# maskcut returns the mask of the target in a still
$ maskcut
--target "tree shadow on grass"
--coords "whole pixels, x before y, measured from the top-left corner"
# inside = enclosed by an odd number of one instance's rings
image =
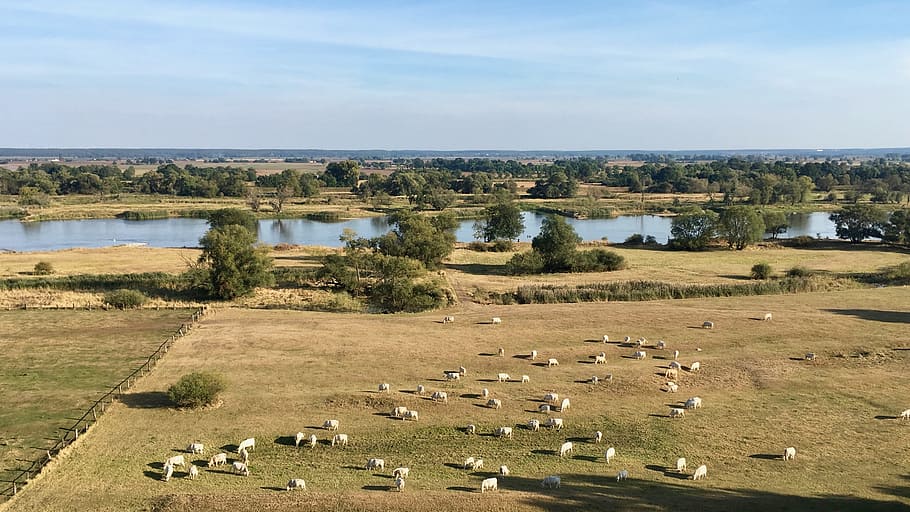
[[[166,392],[158,391],[152,391],[150,392],[139,392],[127,393],[120,396],[119,400],[126,406],[130,408],[145,409],[170,408],[173,404],[168,396]]]
[[[835,314],[858,317],[859,319],[890,323],[910,323],[910,312],[900,311],[890,311],[863,309],[824,309],[824,311]]]
[[[517,498],[518,506],[533,507],[550,512],[635,510],[670,510],[712,512],[764,512],[780,510],[805,511],[910,512],[910,504],[892,500],[882,500],[842,495],[791,495],[751,489],[725,488],[715,488],[704,483],[687,480],[659,481],[632,478],[620,483],[607,476],[596,474],[560,474],[563,487],[573,492],[559,492],[559,500],[553,500],[547,492],[529,492]],[[539,489],[539,480],[517,476],[509,476],[510,488]],[[908,491],[902,485],[895,488],[885,487],[884,492],[900,497]]]

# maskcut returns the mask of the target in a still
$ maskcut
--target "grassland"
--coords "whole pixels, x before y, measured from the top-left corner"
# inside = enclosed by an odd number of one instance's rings
[[[62,433],[59,428],[68,427],[83,414],[83,410],[128,374],[164,341],[190,315],[184,310],[174,310],[126,312],[116,311],[65,311],[0,311],[0,347],[3,353],[0,364],[0,430],[3,434],[0,446],[0,481],[11,477],[12,470],[26,463],[20,461],[37,459]]]
[[[173,348],[161,364],[48,474],[36,480],[8,507],[12,510],[414,510],[909,510],[910,426],[894,417],[909,405],[903,385],[909,360],[907,287],[793,295],[656,302],[510,306],[465,305],[432,314],[383,316],[233,309],[219,310]],[[206,457],[249,436],[257,437],[250,477],[233,476],[220,469],[203,468],[200,480],[160,481],[161,461],[195,439],[206,444]],[[183,373],[203,369],[224,372],[231,383],[220,408],[197,412],[167,409],[161,393]],[[597,341],[604,334],[666,340],[684,363],[700,360],[702,372],[682,374],[677,396],[660,391],[667,356],[649,348],[647,361],[626,359],[633,349]],[[552,389],[572,399],[572,409],[559,414],[567,423],[563,432],[516,430],[513,441],[487,436],[497,425],[517,426],[544,415],[536,412],[542,394]],[[694,482],[665,469],[682,454],[692,466],[708,465],[708,480]],[[327,432],[314,427],[334,417],[352,440],[346,450],[327,446]],[[705,406],[679,421],[667,418],[668,407],[694,394],[703,397]],[[497,493],[479,494],[479,481],[506,463],[512,471]],[[388,492],[391,466],[412,467],[405,493]],[[411,393],[419,383],[449,392],[449,404],[437,404]],[[386,415],[397,404],[420,410],[421,421],[404,423]],[[289,437],[299,430],[320,437],[318,448],[295,450]],[[486,409],[477,395],[484,386],[504,402],[501,411]],[[308,493],[286,493],[279,490],[291,476],[308,479]],[[548,369],[522,357],[533,349],[562,363]],[[475,473],[458,467],[468,455],[484,457],[487,468]],[[543,492],[537,483],[547,474],[562,475],[563,488]],[[368,457],[385,457],[388,470],[375,474],[361,469]],[[442,372],[463,365],[469,370],[462,382],[444,383]],[[529,384],[493,382],[501,371],[532,378]],[[576,443],[575,456],[560,458],[553,453],[567,439]],[[614,374],[614,383],[595,386],[583,382],[594,374]],[[800,450],[796,462],[784,463],[778,457],[786,445]],[[601,457],[606,446],[616,446],[618,457],[608,466]],[[620,485],[613,479],[618,469],[628,468],[633,479]],[[607,367],[591,365],[592,355],[605,350]],[[481,435],[467,436],[459,429],[468,423],[476,424]],[[605,445],[588,442],[595,429],[604,431]],[[379,382],[392,383],[391,395],[376,393]],[[718,325],[713,331],[694,328],[709,318]],[[443,314],[455,314],[457,323],[444,325],[438,321]],[[820,356],[813,364],[800,359],[809,350]],[[775,314],[772,323],[757,320],[767,310]],[[490,316],[503,317],[503,326],[488,325]],[[505,348],[506,358],[494,356],[499,345]]]

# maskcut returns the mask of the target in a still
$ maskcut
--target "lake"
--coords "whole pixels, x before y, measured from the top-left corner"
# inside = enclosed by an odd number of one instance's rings
[[[104,219],[24,222],[13,220],[0,221],[0,250],[21,251],[45,251],[81,247],[103,247],[127,244],[141,244],[157,247],[195,247],[207,228],[207,222],[202,219],[175,218],[171,219],[143,220]],[[305,219],[259,220],[258,239],[267,244],[285,243],[302,245],[341,246],[339,238],[344,229],[352,229],[365,238],[378,236],[390,230],[386,217],[372,217],[336,222],[322,222]],[[648,215],[639,215],[602,219],[566,219],[585,241],[606,239],[612,242],[621,242],[631,235],[637,233],[654,236],[660,243],[665,243],[669,237],[671,218]],[[826,212],[795,213],[789,216],[790,228],[781,236],[785,238],[805,235],[835,238],[835,229]],[[522,240],[529,240],[538,233],[545,216],[537,213],[524,212],[526,232],[521,235]],[[460,221],[456,234],[458,242],[473,242],[473,220]]]

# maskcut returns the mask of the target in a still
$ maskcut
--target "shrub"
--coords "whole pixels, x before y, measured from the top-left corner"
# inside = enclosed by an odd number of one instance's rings
[[[787,276],[790,277],[801,277],[799,278],[809,277],[812,275],[812,271],[807,268],[803,266],[795,266],[787,271]]]
[[[542,255],[537,251],[529,251],[516,254],[507,262],[507,272],[514,275],[529,274],[537,274],[543,272],[544,268],[544,260]]]
[[[888,279],[895,281],[905,281],[910,280],[910,261],[902,262],[902,263],[887,270],[885,274]]]
[[[750,275],[752,279],[761,280],[765,280],[770,278],[773,272],[771,265],[764,262],[754,264],[751,269]]]
[[[182,376],[180,380],[169,388],[167,393],[171,401],[178,407],[191,408],[198,408],[216,403],[220,395],[226,388],[225,379],[220,374],[207,372],[195,372]]]
[[[603,249],[595,249],[587,251],[576,251],[572,264],[572,272],[590,272],[613,271],[619,270],[625,268],[625,259],[620,255],[614,252]]]
[[[34,275],[49,275],[54,273],[54,269],[51,263],[47,261],[40,261],[34,265]]]
[[[656,239],[653,235],[649,235],[645,238],[644,243],[646,245],[658,245],[658,243]]]
[[[498,239],[493,242],[491,248],[491,252],[508,252],[512,250],[513,246],[513,242],[510,240],[502,239]]]
[[[644,238],[642,234],[637,233],[632,235],[631,235],[624,241],[624,245],[644,245]]]
[[[105,294],[103,298],[103,303],[116,308],[122,309],[135,308],[140,307],[146,303],[148,299],[142,292],[136,290],[122,289],[118,289]]]

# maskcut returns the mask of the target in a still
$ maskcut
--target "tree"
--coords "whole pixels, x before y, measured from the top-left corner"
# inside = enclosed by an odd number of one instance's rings
[[[724,210],[720,217],[718,227],[719,234],[726,239],[729,247],[741,250],[753,243],[760,241],[765,230],[765,226],[761,216],[756,209],[748,206],[733,206]]]
[[[236,208],[225,208],[210,212],[208,216],[208,220],[210,228],[219,228],[231,225],[239,225],[254,233],[258,230],[258,220],[252,213]]]
[[[484,218],[474,224],[475,238],[479,238],[487,242],[491,242],[495,240],[512,240],[519,237],[525,228],[519,207],[513,201],[500,201],[494,205],[486,208]]]
[[[544,270],[551,272],[568,270],[572,267],[577,244],[581,242],[581,238],[563,217],[551,215],[543,221],[540,232],[532,241],[532,249],[540,254],[543,260]]]
[[[231,224],[224,226],[210,229],[200,240],[202,252],[198,260],[199,267],[203,270],[205,283],[202,283],[209,295],[222,299],[231,299],[252,293],[256,287],[269,285],[272,281],[271,269],[272,263],[265,248],[255,246],[256,238],[251,231],[240,225]]]
[[[327,186],[348,187],[352,187],[356,186],[360,175],[360,165],[357,161],[351,160],[347,160],[339,162],[329,162],[323,175],[323,180]]]
[[[770,234],[772,239],[776,239],[778,235],[784,233],[789,227],[789,223],[786,216],[783,212],[770,210],[762,212],[762,217],[765,227],[765,233]]]
[[[883,240],[893,243],[902,244],[910,243],[910,209],[901,209],[893,212],[883,230]]]
[[[534,186],[529,189],[528,193],[531,197],[538,198],[565,198],[574,197],[579,186],[576,179],[568,177],[563,171],[557,171],[552,173],[545,179],[537,180]]]
[[[832,213],[829,217],[831,221],[835,223],[836,233],[839,239],[849,239],[851,243],[858,243],[867,238],[873,237],[882,238],[881,230],[887,219],[887,214],[876,206],[861,204],[853,204],[845,207],[839,211]]]
[[[390,219],[394,226],[393,230],[385,235],[374,239],[374,244],[380,253],[392,256],[399,256],[412,258],[419,261],[428,268],[437,268],[442,260],[453,251],[456,238],[454,232],[458,224],[451,214],[440,214],[430,218],[407,210],[403,210],[392,215]]]
[[[718,215],[711,211],[694,210],[674,217],[671,223],[671,232],[672,238],[670,242],[671,247],[687,250],[703,250],[715,235]]]
[[[195,372],[183,376],[173,385],[168,390],[168,397],[177,407],[198,408],[217,403],[220,395],[225,389],[226,385],[224,377],[220,374],[208,372]]]

